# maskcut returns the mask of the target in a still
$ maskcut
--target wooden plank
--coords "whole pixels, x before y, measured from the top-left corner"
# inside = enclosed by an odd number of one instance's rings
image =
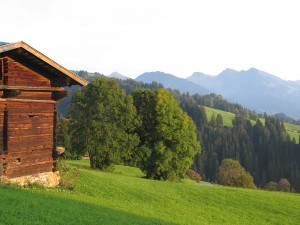
[[[5,90],[3,96],[3,98],[10,99],[20,99],[37,100],[52,100],[52,92],[31,92],[21,91],[23,92],[12,90]]]
[[[32,129],[26,128],[8,128],[8,135],[17,136],[32,135],[38,136],[39,135],[51,135],[52,133],[53,127],[39,127],[37,128],[30,128]],[[1,131],[0,133],[2,133]],[[1,140],[1,136],[0,138]]]
[[[7,57],[5,57],[9,59],[8,64],[8,79],[6,83],[6,85],[13,86],[28,86],[51,87],[50,83],[51,83],[49,79],[45,77],[26,67],[20,63],[13,60],[13,59]]]
[[[53,160],[52,156],[52,152],[48,150],[49,151],[45,151],[29,152],[31,153],[25,152],[20,152],[8,153],[5,158],[6,162],[11,166],[15,165],[16,166],[22,166],[30,164],[38,163],[46,161],[51,161]]]
[[[4,85],[0,85],[0,90],[21,90],[32,91],[40,91],[51,92],[64,91],[66,90],[62,87],[46,87],[40,86],[42,87],[36,86],[18,86]]]
[[[15,168],[24,167],[35,164],[41,164],[45,162],[53,162],[53,158],[46,155],[41,155],[39,158],[35,157],[28,158],[20,157],[12,158],[9,160],[7,160],[7,166],[10,168]]]
[[[52,153],[53,146],[52,143],[36,143],[28,142],[30,143],[25,143],[17,145],[15,144],[11,144],[9,147],[9,154],[15,154],[24,152],[28,153],[35,152],[44,151],[48,151]]]
[[[29,100],[25,99],[6,99],[0,98],[0,102],[17,102],[32,103],[30,102],[35,103],[33,102],[38,103],[56,103],[56,101],[50,100],[41,100],[27,99]]]
[[[24,155],[28,155],[30,157],[31,155],[48,154],[50,157],[52,154],[52,146],[49,146],[41,145],[39,149],[31,150],[33,149],[27,148],[26,150],[26,148],[22,151],[20,151],[10,152],[6,154],[6,157],[17,157],[21,156],[24,157]]]
[[[51,172],[53,168],[53,161],[49,161],[40,163],[25,165],[26,166],[12,167],[8,166],[6,169],[6,171],[5,175],[10,178],[18,177],[23,176],[29,175],[46,172]]]

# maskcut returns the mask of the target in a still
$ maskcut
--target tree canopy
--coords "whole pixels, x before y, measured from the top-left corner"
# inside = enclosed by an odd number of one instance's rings
[[[256,185],[263,188],[269,181],[278,181],[283,177],[287,178],[293,188],[295,188],[297,177],[300,173],[300,145],[297,137],[289,137],[289,128],[283,124],[284,120],[266,114],[257,114],[244,108],[238,104],[234,104],[229,102],[221,96],[213,94],[205,95],[191,95],[172,90],[172,94],[179,102],[181,108],[192,118],[196,126],[198,140],[200,140],[202,148],[201,154],[196,154],[192,169],[199,173],[205,181],[217,182],[217,178],[219,167],[222,161],[227,158],[232,158],[238,160],[243,167],[252,174]],[[209,122],[203,105],[230,112],[235,113],[236,117],[233,121],[232,126],[222,126],[222,119],[226,119],[215,114],[215,119]],[[155,91],[163,86],[157,83],[146,84],[132,80],[120,80],[116,79],[122,89],[126,90],[127,95],[131,93],[138,88],[147,88]],[[144,148],[144,151],[135,151],[134,160],[147,155],[149,148]],[[59,102],[66,109],[62,112],[58,105],[58,112],[60,114],[67,111],[70,97]],[[58,138],[58,142],[68,150],[68,137],[61,136],[62,139]],[[145,106],[145,113],[156,113]],[[65,135],[64,125],[58,127],[62,130],[62,134]],[[149,134],[156,132],[156,128],[151,131],[149,126]],[[149,125],[157,121],[149,119]],[[73,86],[70,91],[72,92],[78,87]],[[71,142],[74,142],[75,137],[70,136]],[[149,114],[147,118],[155,118],[150,116]],[[90,78],[99,76],[89,76]],[[67,127],[69,131],[73,131]]]
[[[228,186],[238,187],[251,188],[255,188],[255,186],[253,182],[253,177],[247,172],[245,170],[240,164],[238,161],[230,159],[224,159],[221,164],[218,175],[218,177],[220,184]]]
[[[125,92],[120,90],[115,80],[113,80],[102,77],[93,81],[84,89],[80,89],[73,95],[70,112],[72,120],[71,126],[72,140],[72,149],[80,155],[88,153],[89,155],[92,168],[107,169],[113,164],[118,163],[129,158],[133,150],[139,142],[139,138],[134,132],[139,123],[133,101],[132,96],[126,96]]]
[[[142,124],[137,130],[140,140],[139,151],[137,155],[140,167],[144,171],[145,171],[148,178],[168,180],[175,180],[183,177],[190,166],[191,166],[194,155],[201,151],[199,142],[197,141],[196,128],[191,118],[185,113],[182,110],[170,92],[164,89],[160,89],[156,91],[146,90],[140,90],[133,93],[134,103],[142,122]]]

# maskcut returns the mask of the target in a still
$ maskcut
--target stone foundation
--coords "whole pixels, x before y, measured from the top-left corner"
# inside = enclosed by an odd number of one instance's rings
[[[59,172],[60,171],[55,171],[57,172],[48,172],[31,175],[13,178],[10,179],[6,177],[1,177],[1,181],[6,183],[10,183],[17,184],[22,186],[35,183],[35,184],[40,185],[46,187],[57,187],[59,184],[60,179]]]

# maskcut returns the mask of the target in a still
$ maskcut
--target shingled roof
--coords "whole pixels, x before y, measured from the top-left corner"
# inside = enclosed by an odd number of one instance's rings
[[[65,78],[65,82],[67,86],[75,85],[79,85],[86,86],[89,82],[78,76],[62,66],[35,49],[24,42],[20,41],[22,42],[10,43],[0,42],[0,57],[8,56],[17,60],[27,62],[34,64],[50,74],[56,76]]]

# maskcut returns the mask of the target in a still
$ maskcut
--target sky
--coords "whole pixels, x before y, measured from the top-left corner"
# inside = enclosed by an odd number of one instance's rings
[[[185,78],[196,72],[201,72],[215,76],[227,68],[238,70],[246,70],[253,67],[275,75],[285,80],[300,80],[300,4],[298,0],[129,0],[25,0],[0,0],[1,18],[0,41],[11,42],[24,41],[44,54],[68,69],[73,70],[86,70],[90,72],[97,72],[107,75],[115,71],[127,76],[134,78],[145,72],[161,71]]]

